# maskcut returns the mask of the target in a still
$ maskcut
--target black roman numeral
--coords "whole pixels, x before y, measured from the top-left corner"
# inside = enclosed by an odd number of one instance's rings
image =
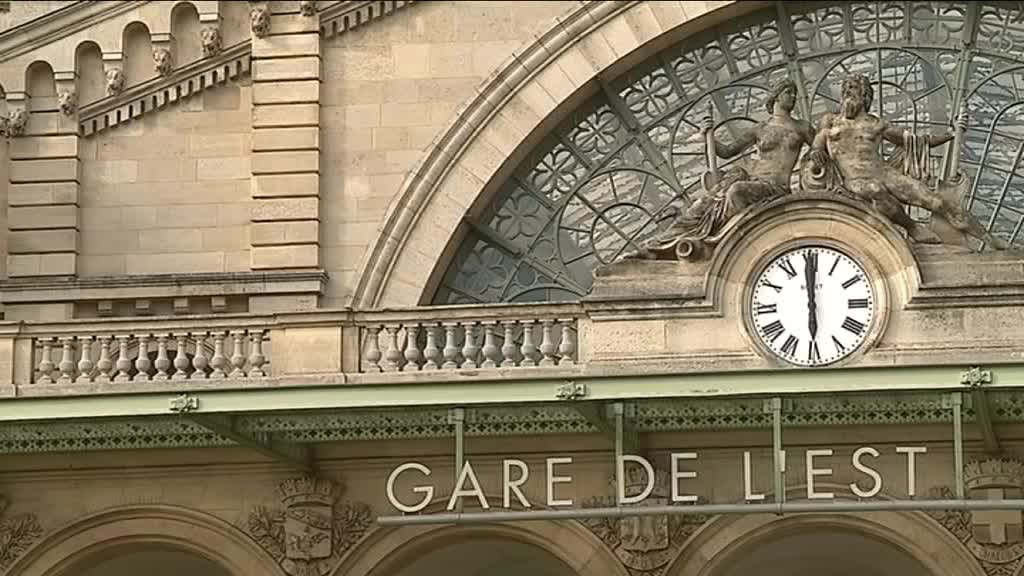
[[[784,327],[780,321],[776,320],[766,325],[761,328],[763,334],[773,342],[784,332]]]
[[[863,279],[861,275],[857,275],[853,277],[842,283],[843,289],[847,289],[859,282]]]
[[[835,270],[840,260],[840,256],[837,255],[835,260],[828,273],[829,276],[831,276]]]
[[[792,335],[789,335],[786,340],[782,346],[781,351],[783,354],[790,355],[794,355],[797,349],[799,343],[799,339]]]
[[[756,310],[756,314],[760,315],[763,314],[768,314],[777,313],[777,304],[758,304]]]
[[[859,335],[863,332],[866,327],[866,325],[852,318],[848,317],[844,321],[842,325],[843,328],[852,333]]]
[[[774,284],[766,280],[762,280],[762,285],[765,286],[770,287],[776,290],[776,292],[780,292],[782,291],[782,287]]]
[[[858,298],[856,299],[848,299],[848,307],[851,309],[868,308],[868,299],[864,298]]]
[[[837,351],[840,353],[844,352],[846,349],[844,345],[833,335],[832,340],[835,346]]]
[[[790,278],[796,277],[797,273],[795,268],[789,259],[790,258],[783,258],[779,263],[780,267],[785,271]]]
[[[821,358],[818,346],[816,342],[812,340],[813,341],[809,341],[808,350],[808,360],[812,362],[820,361]]]

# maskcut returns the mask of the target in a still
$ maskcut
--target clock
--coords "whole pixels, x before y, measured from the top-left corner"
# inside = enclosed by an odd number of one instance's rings
[[[805,246],[792,249],[772,259],[754,279],[749,310],[750,325],[757,338],[772,355],[789,364],[801,366],[822,366],[836,362],[850,355],[863,345],[875,319],[877,302],[870,278],[861,264],[843,252],[825,246]]]

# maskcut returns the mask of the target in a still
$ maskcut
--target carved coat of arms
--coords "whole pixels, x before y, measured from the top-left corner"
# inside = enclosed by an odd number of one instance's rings
[[[1015,576],[1024,562],[1024,516],[1021,511],[991,510],[987,511],[939,511],[931,514],[957,537],[978,560],[987,573],[992,576]],[[986,460],[968,463],[964,469],[964,479],[969,499],[1020,499],[1024,485],[1024,463],[1013,460]],[[950,499],[954,497],[951,489],[944,487],[935,491],[934,498]]]
[[[290,576],[325,576],[331,572],[344,553],[363,537],[372,523],[371,510],[362,503],[339,502],[340,488],[331,481],[319,478],[303,477],[284,481],[277,488],[283,507],[277,510],[258,505],[248,517],[247,530],[282,566]]]
[[[584,520],[584,524],[609,546],[631,574],[638,576],[660,576],[678,553],[687,537],[708,520],[705,515],[662,516],[630,516],[619,518],[596,518]],[[669,502],[669,487],[668,474],[661,470],[656,470],[654,489],[650,496],[637,506],[666,506]],[[645,487],[647,481],[643,471],[638,468],[625,468],[625,495],[630,496],[639,494]],[[615,506],[615,497],[592,498],[583,504],[587,507],[606,507]]]

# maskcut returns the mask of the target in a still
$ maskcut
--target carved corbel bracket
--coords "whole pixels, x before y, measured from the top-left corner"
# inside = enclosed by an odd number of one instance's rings
[[[76,82],[77,76],[74,70],[65,72],[55,72],[54,77],[57,89],[58,105],[61,113],[67,116],[72,116],[77,114],[78,106],[78,98]]]
[[[254,37],[259,38],[263,38],[270,34],[271,27],[271,13],[269,7],[265,1],[254,1],[250,0],[250,18],[251,30]]]

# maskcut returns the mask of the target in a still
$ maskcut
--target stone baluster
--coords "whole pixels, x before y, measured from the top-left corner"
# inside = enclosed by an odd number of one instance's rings
[[[55,365],[52,359],[52,344],[53,340],[48,338],[42,340],[41,358],[38,365],[39,375],[36,383],[45,384],[54,384],[53,373],[55,369]]]
[[[367,338],[367,349],[364,358],[367,364],[364,371],[377,372],[381,371],[380,363],[382,356],[379,346],[379,338],[380,326],[372,326],[367,328],[368,333]]]
[[[209,360],[206,354],[205,345],[207,334],[202,332],[194,335],[195,341],[195,352],[192,363],[194,368],[192,375],[192,379],[207,379],[208,375],[206,371],[209,364]]]
[[[247,375],[244,370],[246,361],[246,357],[243,353],[243,346],[244,332],[237,331],[232,334],[233,340],[231,363],[233,369],[229,375],[232,378],[243,378]]]
[[[186,347],[187,341],[187,334],[181,333],[176,336],[176,342],[175,357],[173,364],[175,370],[172,379],[177,380],[184,380],[188,378],[188,369],[191,363],[187,355],[187,351]]]
[[[211,366],[214,368],[210,377],[216,379],[223,379],[227,377],[226,369],[228,362],[224,352],[224,342],[225,334],[221,332],[214,333],[214,353],[211,360]]]
[[[72,346],[73,338],[69,337],[61,338],[62,348],[62,356],[58,368],[60,372],[59,382],[64,383],[71,383],[73,379],[75,364],[73,359],[74,353]]]
[[[92,379],[92,372],[94,365],[91,353],[93,338],[88,336],[79,339],[80,345],[80,358],[77,365],[78,371],[78,375],[75,379],[75,383],[79,384],[84,383],[89,383]]]
[[[484,340],[484,345],[482,349],[484,360],[480,366],[484,368],[493,368],[497,367],[500,360],[500,351],[496,343],[496,337],[495,330],[497,325],[493,322],[484,324],[485,337]]]
[[[118,342],[118,356],[116,364],[117,373],[113,379],[117,382],[126,382],[130,380],[130,371],[132,367],[132,363],[129,357],[129,335],[117,336]]]
[[[542,321],[542,341],[540,347],[540,352],[543,357],[538,364],[541,366],[556,366],[556,355],[557,348],[553,338],[553,320],[547,319]]]
[[[157,371],[153,378],[155,381],[164,381],[169,379],[168,369],[172,366],[168,355],[167,344],[167,335],[159,335],[157,342],[157,357],[154,364]]]
[[[536,366],[538,351],[534,341],[534,337],[533,330],[535,321],[531,320],[525,320],[521,322],[522,326],[522,342],[520,348],[522,358],[520,366]]]
[[[442,366],[443,369],[454,369],[458,368],[457,360],[459,349],[456,344],[456,323],[443,323],[445,334],[445,344],[443,352],[445,361]]]
[[[385,326],[386,336],[386,342],[387,348],[384,355],[384,361],[382,365],[383,371],[389,372],[398,370],[403,356],[397,342],[397,335],[399,327],[395,324],[390,326]]]
[[[462,353],[464,360],[460,368],[468,369],[476,368],[477,364],[476,359],[480,349],[476,342],[475,329],[475,322],[470,321],[463,323],[464,335],[464,343]]]
[[[439,369],[442,358],[442,356],[437,344],[437,325],[429,325],[425,326],[426,334],[426,344],[424,350],[424,356],[426,360],[422,370],[435,370]]]
[[[150,335],[144,334],[138,335],[138,353],[135,364],[136,370],[136,374],[132,381],[146,381],[150,380],[150,372],[152,364],[149,358],[148,348]]]
[[[514,333],[515,321],[502,322],[504,330],[503,344],[501,350],[503,359],[499,367],[512,367],[516,366],[516,356],[517,348],[514,341]]]
[[[575,364],[574,358],[575,350],[573,323],[573,319],[569,319],[562,322],[562,334],[561,341],[559,345],[560,365],[571,365]]]
[[[248,377],[265,377],[266,375],[262,368],[265,363],[266,359],[262,352],[263,334],[263,330],[256,330],[251,332],[250,337],[250,349],[249,362],[250,368]]]
[[[406,340],[407,342],[404,354],[406,362],[402,369],[404,371],[418,371],[420,368],[420,362],[422,359],[422,354],[418,346],[418,336],[419,328],[417,324],[406,325]]]
[[[95,380],[98,382],[111,382],[111,373],[113,369],[113,362],[110,349],[112,338],[109,336],[104,336],[100,338],[100,352],[98,361],[96,366],[98,374]]]

